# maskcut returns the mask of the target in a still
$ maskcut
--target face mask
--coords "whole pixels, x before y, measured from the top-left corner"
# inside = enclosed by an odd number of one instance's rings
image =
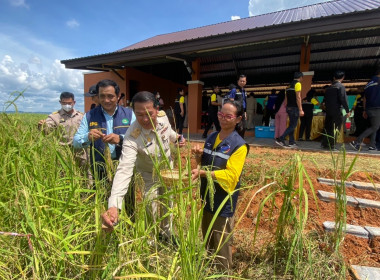
[[[67,112],[70,112],[73,108],[73,106],[71,105],[65,104],[67,105],[61,105],[62,109]]]

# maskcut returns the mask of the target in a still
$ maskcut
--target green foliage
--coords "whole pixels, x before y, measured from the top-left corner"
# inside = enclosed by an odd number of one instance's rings
[[[177,184],[167,185],[161,175],[162,169],[171,169],[169,158],[152,157],[158,182],[153,189],[162,187],[163,191],[157,201],[165,211],[159,219],[153,219],[148,210],[152,201],[148,199],[137,199],[134,222],[122,210],[120,222],[113,233],[105,233],[101,228],[100,214],[105,210],[110,189],[109,182],[91,181],[83,170],[75,164],[73,152],[70,148],[61,146],[55,134],[45,135],[37,129],[37,121],[47,116],[31,114],[4,114],[0,115],[0,151],[3,158],[0,162],[0,170],[3,185],[0,194],[0,231],[31,235],[29,245],[27,237],[0,235],[0,279],[110,279],[127,276],[132,279],[216,279],[220,277],[212,265],[215,254],[206,253],[206,245],[201,233],[202,203],[199,194],[199,183],[180,180]],[[270,244],[259,254],[247,249],[251,261],[242,262],[246,267],[240,273],[237,268],[231,278],[250,279],[268,279],[268,275],[274,279],[342,279],[343,262],[338,254],[320,249],[319,244],[331,240],[322,240],[319,233],[305,233],[305,225],[308,218],[308,198],[304,184],[312,185],[302,163],[307,159],[296,156],[280,171],[266,163],[259,167],[246,165],[245,169],[249,175],[243,177],[242,192],[258,186],[263,186],[250,197],[241,216],[236,217],[236,228],[242,221],[257,193],[271,187],[271,193],[262,203],[277,208],[273,198],[281,195],[281,208],[275,232],[276,240]],[[190,177],[190,149],[180,151],[177,146],[172,153],[181,176],[186,175]],[[175,237],[174,244],[159,238],[160,224],[162,219],[172,219],[172,228]],[[142,194],[145,187],[137,177],[137,193]],[[352,172],[353,162],[342,177],[347,178]],[[336,164],[341,170],[348,162],[341,160]],[[186,155],[185,164],[180,157],[185,151]],[[251,238],[250,232],[245,238]]]

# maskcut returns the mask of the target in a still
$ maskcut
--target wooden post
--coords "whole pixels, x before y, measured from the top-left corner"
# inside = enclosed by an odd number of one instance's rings
[[[311,44],[307,44],[307,46],[304,42],[301,47],[300,60],[300,72],[303,72],[304,76],[303,78],[302,85],[301,97],[304,98],[309,90],[311,89],[312,80],[314,73],[313,71],[309,71],[310,60],[311,50]]]

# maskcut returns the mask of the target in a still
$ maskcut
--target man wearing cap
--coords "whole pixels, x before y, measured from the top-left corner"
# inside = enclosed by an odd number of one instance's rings
[[[96,86],[95,92],[97,93],[100,105],[87,112],[81,123],[79,128],[73,139],[73,144],[75,148],[84,148],[90,146],[90,163],[92,167],[92,172],[98,175],[99,180],[107,177],[107,171],[104,163],[106,163],[105,157],[110,156],[112,160],[118,160],[121,154],[121,148],[123,143],[124,135],[130,125],[135,119],[132,109],[122,107],[117,104],[120,90],[118,85],[113,80],[101,80]]]
[[[72,147],[74,134],[75,134],[80,124],[84,114],[74,109],[74,106],[76,102],[74,98],[74,94],[70,92],[61,92],[60,99],[61,109],[51,114],[46,119],[38,121],[38,128],[46,133],[50,133],[54,130],[60,133],[60,145],[67,145]],[[87,161],[85,150],[80,147],[75,153],[76,158],[82,167],[85,165]]]
[[[86,97],[91,97],[93,103],[91,105],[90,110],[94,108],[99,105],[99,101],[98,96],[96,90],[96,85],[92,85],[89,89],[89,91],[83,95]]]

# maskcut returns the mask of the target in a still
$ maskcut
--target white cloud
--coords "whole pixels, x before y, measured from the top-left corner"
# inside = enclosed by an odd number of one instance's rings
[[[67,20],[66,24],[68,27],[73,28],[79,27],[81,25],[74,19],[72,19],[68,21]]]
[[[9,99],[11,93],[15,91],[21,91],[25,90],[23,99],[19,99],[17,103],[18,110],[32,112],[50,112],[56,110],[59,106],[58,102],[59,96],[62,91],[69,91],[75,94],[77,102],[76,106],[79,110],[83,110],[83,76],[82,71],[67,69],[63,66],[57,58],[49,65],[49,69],[46,73],[31,71],[28,63],[16,63],[10,55],[5,55],[0,62],[0,97],[3,103]]]
[[[21,7],[29,9],[29,5],[27,4],[25,0],[9,0],[10,4],[13,6],[17,7]]]
[[[30,57],[28,61],[30,64],[40,65],[41,63],[41,61],[39,57],[35,55],[34,55]]]
[[[241,18],[240,16],[231,16],[231,20],[237,20]]]

